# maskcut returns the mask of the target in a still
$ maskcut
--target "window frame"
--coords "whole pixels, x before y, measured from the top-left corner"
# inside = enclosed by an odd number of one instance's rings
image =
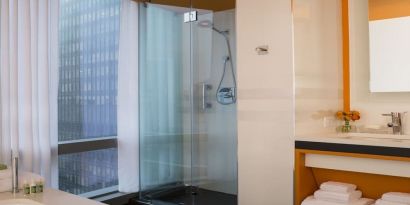
[[[117,138],[116,136],[112,137],[106,137],[94,138],[77,140],[63,141],[58,142],[58,156],[62,155],[79,153],[84,152],[100,150],[113,148],[117,148],[118,147],[118,143]]]

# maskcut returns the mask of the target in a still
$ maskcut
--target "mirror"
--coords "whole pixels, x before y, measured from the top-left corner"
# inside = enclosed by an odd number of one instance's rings
[[[410,74],[410,59],[409,55],[410,49],[410,1],[406,0],[368,0],[369,40],[370,83],[370,90],[372,93],[377,92],[410,92],[410,82],[409,78]]]
[[[398,60],[393,60],[387,61],[387,67],[379,70],[373,66],[375,59],[377,52],[380,58],[384,58],[390,55],[397,55],[393,57],[410,54],[410,47],[405,49],[391,48],[387,48],[377,51],[370,44],[376,44],[375,39],[369,40],[377,35],[371,27],[373,22],[382,22],[383,20],[405,18],[410,17],[410,0],[347,0],[349,3],[348,15],[349,23],[348,29],[349,34],[347,38],[344,38],[344,45],[348,45],[349,67],[343,71],[349,73],[349,80],[344,81],[343,90],[350,90],[350,95],[344,96],[345,103],[350,105],[351,109],[358,110],[362,113],[362,118],[356,125],[369,125],[384,126],[392,120],[390,118],[382,116],[383,113],[410,111],[410,87],[409,83],[410,61],[408,61],[408,65],[396,66]],[[392,46],[392,42],[398,41],[402,44],[408,44],[409,40],[398,40],[398,36],[406,32],[410,25],[401,24],[400,28],[403,29],[394,36],[387,37],[382,34],[378,43],[387,43]],[[410,120],[403,121],[405,132],[410,134]],[[392,31],[384,27],[383,32]]]

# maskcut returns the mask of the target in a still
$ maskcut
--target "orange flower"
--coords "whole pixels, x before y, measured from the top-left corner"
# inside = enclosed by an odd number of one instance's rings
[[[343,120],[344,116],[344,113],[342,111],[338,111],[336,114],[336,118],[340,120]]]
[[[352,120],[355,121],[360,119],[360,116],[358,115],[352,115]]]
[[[353,111],[351,112],[352,118],[353,121],[360,120],[360,112],[356,111]]]
[[[336,118],[340,120],[347,121],[355,121],[360,119],[360,112],[356,111],[352,111],[348,112],[338,111],[336,114]]]

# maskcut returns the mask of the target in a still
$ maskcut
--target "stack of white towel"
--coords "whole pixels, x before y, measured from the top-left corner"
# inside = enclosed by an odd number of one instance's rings
[[[9,167],[8,169],[2,170],[0,170],[0,192],[4,192],[9,191],[12,189],[12,171]],[[23,184],[24,182],[31,183],[31,181],[38,182],[36,181],[40,181],[44,182],[44,178],[39,175],[33,173],[27,172],[23,172],[19,171],[19,186],[20,190],[23,186]]]
[[[302,205],[370,205],[374,203],[374,200],[365,198],[362,198],[362,191],[356,190],[357,186],[353,184],[349,184],[345,183],[328,181],[320,185],[320,190],[315,191],[314,196],[307,197],[302,203]]]
[[[378,205],[410,205],[410,194],[408,193],[407,193],[394,192],[384,193],[381,199],[377,200],[375,204]]]

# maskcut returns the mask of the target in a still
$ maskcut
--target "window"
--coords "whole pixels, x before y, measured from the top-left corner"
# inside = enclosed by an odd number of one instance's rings
[[[120,0],[60,0],[59,33],[59,80],[58,103],[58,130],[59,152],[58,162],[59,170],[59,189],[72,193],[90,197],[108,192],[115,191],[118,184],[118,173],[117,144],[116,140],[117,130],[117,78],[120,10]]]

